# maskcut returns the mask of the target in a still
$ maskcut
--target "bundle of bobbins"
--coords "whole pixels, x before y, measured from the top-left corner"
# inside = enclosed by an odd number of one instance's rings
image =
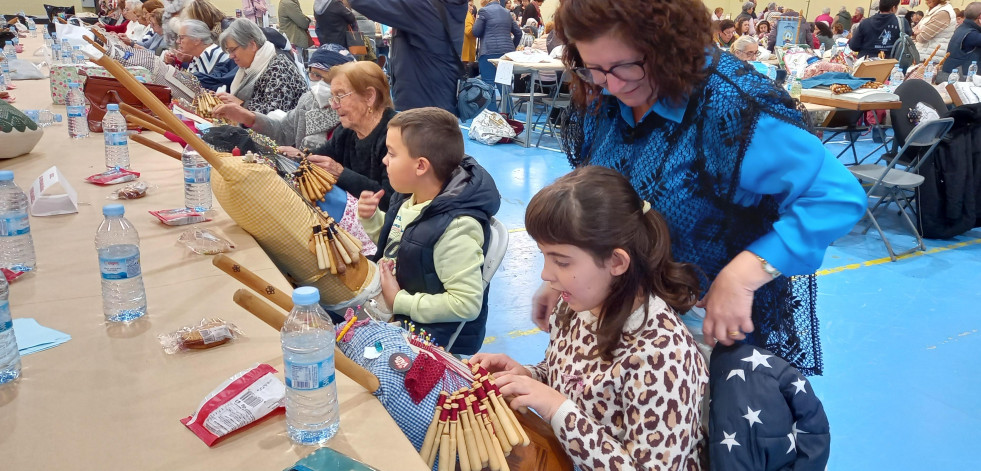
[[[221,100],[217,98],[215,94],[209,90],[202,90],[194,99],[192,106],[198,115],[209,120],[214,119],[212,112],[218,106],[222,104]]]
[[[318,268],[322,270],[330,270],[331,274],[345,273],[348,265],[355,266],[359,263],[361,251],[363,247],[362,243],[338,225],[334,219],[321,212],[320,215],[323,220],[322,224],[314,226],[309,245],[311,252],[317,254]]]
[[[332,174],[320,167],[309,162],[305,155],[294,174],[295,179],[297,186],[304,198],[313,203],[326,201],[324,197],[333,187],[337,182],[337,178]]]
[[[506,458],[516,446],[528,446],[530,440],[514,413],[507,404],[493,380],[493,376],[477,365],[470,365],[464,359],[463,364],[469,366],[474,379],[469,388],[462,388],[452,393],[442,392],[420,452],[422,457],[430,467],[436,464],[436,458],[439,457],[438,471],[450,471],[456,469],[458,463],[461,471],[476,471],[487,468],[496,471],[510,471]]]

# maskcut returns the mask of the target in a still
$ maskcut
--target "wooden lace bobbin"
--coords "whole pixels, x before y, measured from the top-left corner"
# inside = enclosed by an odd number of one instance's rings
[[[339,249],[343,249],[348,256],[350,260],[347,264],[355,265],[359,262],[361,250],[352,242],[349,241],[345,236],[346,232],[336,224],[332,224],[329,228],[334,240],[338,242]]]
[[[443,409],[446,413],[447,418],[443,425],[440,438],[439,452],[439,471],[452,471],[453,465],[455,461],[455,449],[450,447],[450,412],[451,414],[450,400],[444,403]],[[441,414],[441,423],[443,421]],[[435,460],[435,456],[432,458]]]
[[[511,424],[502,420],[496,411],[495,403],[492,404],[489,398],[483,388],[479,383],[475,383],[475,392],[482,405],[481,410],[488,416],[493,427],[505,456],[509,455],[513,447],[510,443],[506,430],[506,426],[510,426]]]
[[[435,443],[438,432],[437,430],[439,425],[442,407],[446,402],[448,395],[445,391],[441,393],[436,406],[433,417],[424,439],[423,444],[420,450],[420,455],[424,460],[428,459],[431,450]]]
[[[344,263],[344,264],[348,265],[352,264],[352,259],[347,250],[334,234],[335,231],[332,224],[329,229],[326,233],[328,240],[331,244],[337,251]]]
[[[325,236],[321,236],[326,239],[325,243],[332,257],[333,269],[336,269],[336,272],[343,275],[346,271],[346,266],[338,251],[338,249],[331,239],[329,232],[325,232]]]
[[[320,226],[315,226],[311,238],[311,243],[312,251],[316,254],[317,258],[318,268],[325,271],[328,267],[326,263],[326,259],[325,254],[321,247]]]
[[[492,411],[489,411],[481,404],[480,409],[484,426],[490,437],[491,446],[489,448],[488,452],[495,454],[499,464],[499,470],[504,471],[509,471],[509,465],[507,464],[506,457],[507,453],[504,452],[504,447],[503,443],[507,440],[500,440],[494,430],[494,426],[492,422]]]
[[[511,444],[515,446],[527,446],[530,442],[530,438],[524,430],[513,411],[504,399],[499,389],[493,380],[493,375],[487,374],[483,376],[483,383],[485,390],[487,390],[492,402],[495,402],[499,405],[498,410],[499,415],[505,415],[512,425],[513,429],[517,434],[517,442]]]
[[[440,417],[440,424],[437,437],[433,447],[430,451],[430,455],[426,460],[431,468],[436,462],[439,450],[442,445],[442,438],[443,434],[448,434],[450,409],[447,401],[443,405]]]
[[[491,441],[483,425],[479,410],[479,403],[471,393],[465,400],[468,404],[469,410],[467,414],[471,420],[473,430],[478,442],[478,452],[481,458],[481,463],[482,467],[490,466],[492,470],[498,471],[500,465],[496,463],[497,459],[496,454],[490,449]]]
[[[462,394],[457,397],[454,409],[459,411],[461,427],[461,433],[467,449],[467,456],[469,461],[470,469],[474,471],[482,469],[484,465],[480,455],[478,442],[473,429],[473,424],[470,419],[469,411]]]
[[[451,412],[451,428],[454,432],[456,454],[459,459],[459,467],[461,471],[472,471],[468,446],[463,428],[463,423],[459,407],[454,396]]]
[[[451,409],[450,428],[450,464],[448,469],[452,470],[456,468],[457,462],[457,457],[460,456],[460,461],[461,465],[464,461],[463,456],[459,454],[460,452],[460,444],[458,439],[460,431],[458,414],[455,409]],[[469,468],[469,464],[467,461],[467,465]],[[469,471],[467,470],[461,470],[462,471]],[[455,406],[455,403],[451,405]],[[466,452],[464,447],[464,453]]]
[[[356,239],[349,233],[345,230],[339,229],[337,233],[341,235],[342,240],[352,253],[360,253],[363,249],[363,245],[360,240]]]

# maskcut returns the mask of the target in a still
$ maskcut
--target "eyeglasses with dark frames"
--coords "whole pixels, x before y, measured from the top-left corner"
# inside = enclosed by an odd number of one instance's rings
[[[640,80],[646,77],[646,71],[644,67],[646,63],[646,58],[639,61],[614,65],[609,69],[604,69],[600,67],[578,67],[573,69],[574,73],[586,82],[598,85],[602,85],[606,83],[608,79],[607,75],[612,75],[621,81],[632,82]]]

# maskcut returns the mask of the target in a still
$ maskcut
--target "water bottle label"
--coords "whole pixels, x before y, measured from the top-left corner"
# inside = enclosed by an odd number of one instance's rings
[[[135,278],[141,275],[140,257],[138,253],[128,257],[117,258],[99,257],[101,277],[106,280],[118,280]]]
[[[85,116],[85,109],[84,105],[75,105],[71,106],[67,106],[67,114],[69,118],[79,118]]]
[[[104,138],[106,146],[126,146],[127,144],[128,135],[127,132],[104,132]]]
[[[28,234],[30,233],[29,219],[27,213],[15,213],[13,214],[7,214],[0,218],[0,236],[16,236]]]
[[[184,167],[184,183],[206,183],[210,182],[210,174],[211,166],[206,166],[204,167]]]
[[[334,365],[333,360],[333,352],[331,352],[331,356],[319,363],[303,364],[286,361],[284,363],[285,372],[284,373],[287,387],[297,390],[313,390],[325,387],[333,383],[335,379]]]

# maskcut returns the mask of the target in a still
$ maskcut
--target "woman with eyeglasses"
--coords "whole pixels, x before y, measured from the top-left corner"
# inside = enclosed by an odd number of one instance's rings
[[[243,18],[239,18],[230,24],[220,35],[218,43],[239,68],[231,84],[230,93],[221,92],[216,95],[225,104],[239,104],[251,111],[259,113],[268,113],[278,109],[287,112],[295,108],[299,99],[307,90],[307,84],[291,57],[276,52],[276,48],[266,37],[262,30],[255,23]]]
[[[337,113],[341,124],[323,146],[316,148],[308,158],[312,163],[320,166],[338,178],[337,185],[352,195],[359,196],[364,191],[386,191],[378,207],[385,210],[394,191],[389,183],[388,175],[383,160],[388,151],[386,144],[388,123],[396,115],[386,75],[375,62],[362,61],[339,65],[330,70],[331,106]]]
[[[202,20],[186,19],[181,22],[177,41],[178,53],[189,57],[187,70],[197,78],[203,88],[214,91],[222,87],[230,87],[238,70],[238,66],[215,42],[215,36],[212,30]]]
[[[746,63],[712,45],[709,12],[699,0],[622,0],[612,9],[606,0],[563,0],[553,16],[558,37],[566,45],[563,61],[573,71],[571,120],[561,131],[572,166],[599,165],[620,171],[651,206],[664,215],[670,229],[673,259],[697,265],[703,273],[697,308],[680,317],[708,346],[745,342],[766,348],[809,375],[823,372],[817,319],[815,273],[830,242],[847,233],[866,211],[866,196],[859,183],[807,128],[804,117],[788,94]],[[609,447],[625,468],[661,467],[654,456],[660,448],[644,442],[647,432],[633,419],[620,424],[563,425],[563,431],[600,451]],[[559,295],[546,284],[535,295],[532,320],[545,331]],[[689,437],[688,447],[670,450],[686,458],[677,468],[698,469],[697,444],[704,437]],[[716,448],[724,436],[707,437]],[[576,465],[594,467],[572,455]],[[610,437],[626,437],[637,442],[626,443]],[[577,436],[588,429],[599,436]]]
[[[300,149],[315,149],[324,145],[328,136],[340,122],[336,110],[331,106],[332,95],[329,83],[329,73],[333,67],[346,63],[355,61],[355,57],[344,47],[336,44],[321,45],[311,56],[308,66],[308,72],[312,89],[301,96],[296,107],[281,118],[248,110],[237,104],[227,104],[216,107],[212,114],[239,123],[273,139],[279,146],[278,151],[282,154],[297,158],[301,155]]]

